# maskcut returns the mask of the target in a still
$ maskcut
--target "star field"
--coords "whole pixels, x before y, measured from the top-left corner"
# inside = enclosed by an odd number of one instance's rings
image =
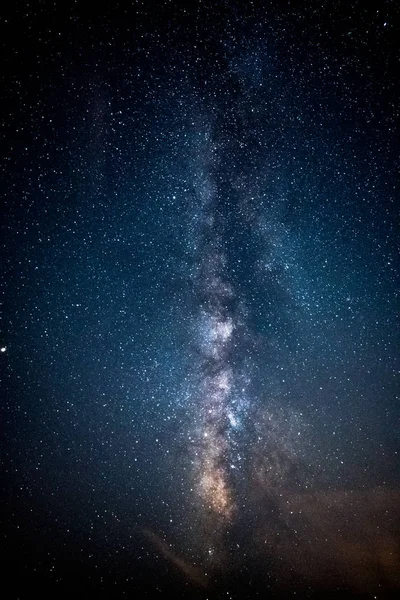
[[[93,10],[78,1],[68,6],[47,2],[14,6],[2,11],[3,45],[1,163],[3,201],[0,360],[2,377],[2,519],[6,580],[10,598],[99,597],[253,598],[274,597],[395,598],[400,586],[399,509],[400,504],[397,291],[398,118],[397,49],[399,10],[395,2],[206,2],[138,1]]]

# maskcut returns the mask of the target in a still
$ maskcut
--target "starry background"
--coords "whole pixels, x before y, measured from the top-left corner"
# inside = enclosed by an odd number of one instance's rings
[[[229,598],[319,596],[384,598],[398,593],[400,477],[396,294],[398,287],[396,232],[398,147],[397,49],[399,9],[395,2],[140,2],[90,9],[83,3],[17,2],[2,11],[1,160],[3,207],[2,247],[1,414],[3,585],[9,587],[8,598],[49,597],[158,597]]]

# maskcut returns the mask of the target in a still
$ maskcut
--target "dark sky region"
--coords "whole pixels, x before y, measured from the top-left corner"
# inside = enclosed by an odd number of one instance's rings
[[[10,2],[1,8],[1,128],[2,244],[1,415],[3,586],[7,599],[49,598],[192,598],[196,599],[307,598],[395,598],[400,590],[400,503],[397,292],[398,52],[400,10],[397,1],[142,1],[126,3]]]

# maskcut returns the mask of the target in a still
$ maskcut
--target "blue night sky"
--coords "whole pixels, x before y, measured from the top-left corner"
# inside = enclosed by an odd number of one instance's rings
[[[15,3],[2,13],[1,162],[3,207],[2,246],[1,381],[2,531],[7,598],[170,598],[395,598],[400,588],[400,501],[397,304],[398,86],[399,7],[393,1],[225,2],[142,1],[91,8],[83,3]]]

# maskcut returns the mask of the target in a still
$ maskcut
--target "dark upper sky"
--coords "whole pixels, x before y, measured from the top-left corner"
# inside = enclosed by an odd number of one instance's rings
[[[1,404],[3,477],[2,484],[3,528],[12,598],[43,597],[141,597],[246,598],[289,595],[383,598],[399,590],[399,506],[400,502],[397,292],[398,49],[399,9],[395,2],[141,2],[89,9],[84,3],[17,3],[2,11],[1,162],[3,207],[2,256]]]

